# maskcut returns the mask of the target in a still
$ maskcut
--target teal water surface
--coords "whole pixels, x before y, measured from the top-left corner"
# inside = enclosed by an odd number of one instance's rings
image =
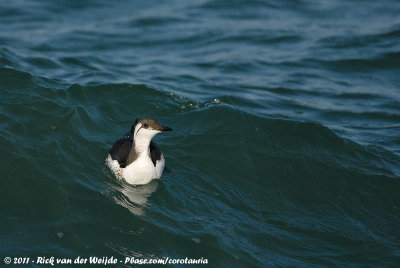
[[[6,256],[35,258],[39,256],[70,258],[81,256],[155,258],[207,258],[210,267],[397,267],[400,262],[400,13],[400,3],[394,0],[374,1],[293,1],[52,1],[19,1],[0,1],[0,212],[0,263]],[[175,171],[145,186],[133,187],[118,181],[106,167],[104,161],[113,143],[128,131],[134,119],[151,116],[175,131],[156,136],[155,140],[165,155],[167,166]],[[30,263],[31,267],[51,267]],[[117,267],[132,267],[121,263]]]

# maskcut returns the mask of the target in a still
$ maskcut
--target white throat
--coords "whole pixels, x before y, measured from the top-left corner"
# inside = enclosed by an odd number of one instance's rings
[[[134,143],[136,152],[140,155],[144,152],[148,152],[151,140],[160,131],[149,129],[145,129],[140,122],[135,128],[134,139]]]

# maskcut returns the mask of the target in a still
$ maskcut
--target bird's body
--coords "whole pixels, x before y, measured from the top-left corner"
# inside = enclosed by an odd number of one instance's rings
[[[140,120],[136,120],[129,133],[115,143],[107,156],[106,163],[113,172],[118,178],[123,179],[130,184],[136,185],[149,183],[153,179],[158,179],[161,177],[165,164],[164,156],[155,144],[150,140],[158,133],[172,130],[170,127],[161,127],[155,119],[142,119]]]

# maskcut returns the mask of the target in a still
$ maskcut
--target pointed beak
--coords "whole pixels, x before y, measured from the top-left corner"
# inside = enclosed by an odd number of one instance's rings
[[[160,126],[160,129],[159,130],[163,132],[168,131],[172,131],[173,129],[169,127],[165,126]]]

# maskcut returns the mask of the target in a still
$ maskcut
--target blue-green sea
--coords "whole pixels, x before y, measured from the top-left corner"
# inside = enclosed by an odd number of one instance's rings
[[[114,257],[119,262],[108,267],[136,267],[140,265],[124,263],[125,258],[149,259],[207,259],[208,264],[198,267],[400,267],[400,0],[281,0],[105,1],[0,0],[0,267],[54,267],[50,264],[38,263],[37,258]],[[105,164],[105,159],[114,142],[128,132],[135,118],[152,117],[175,131],[157,135],[154,139],[165,156],[166,166],[173,171],[144,186],[130,186],[114,177]],[[31,258],[28,264],[14,264],[14,258]],[[82,267],[90,265],[69,264],[56,267]],[[191,266],[169,263],[168,267],[186,267]],[[8,256],[12,264],[5,265]]]

